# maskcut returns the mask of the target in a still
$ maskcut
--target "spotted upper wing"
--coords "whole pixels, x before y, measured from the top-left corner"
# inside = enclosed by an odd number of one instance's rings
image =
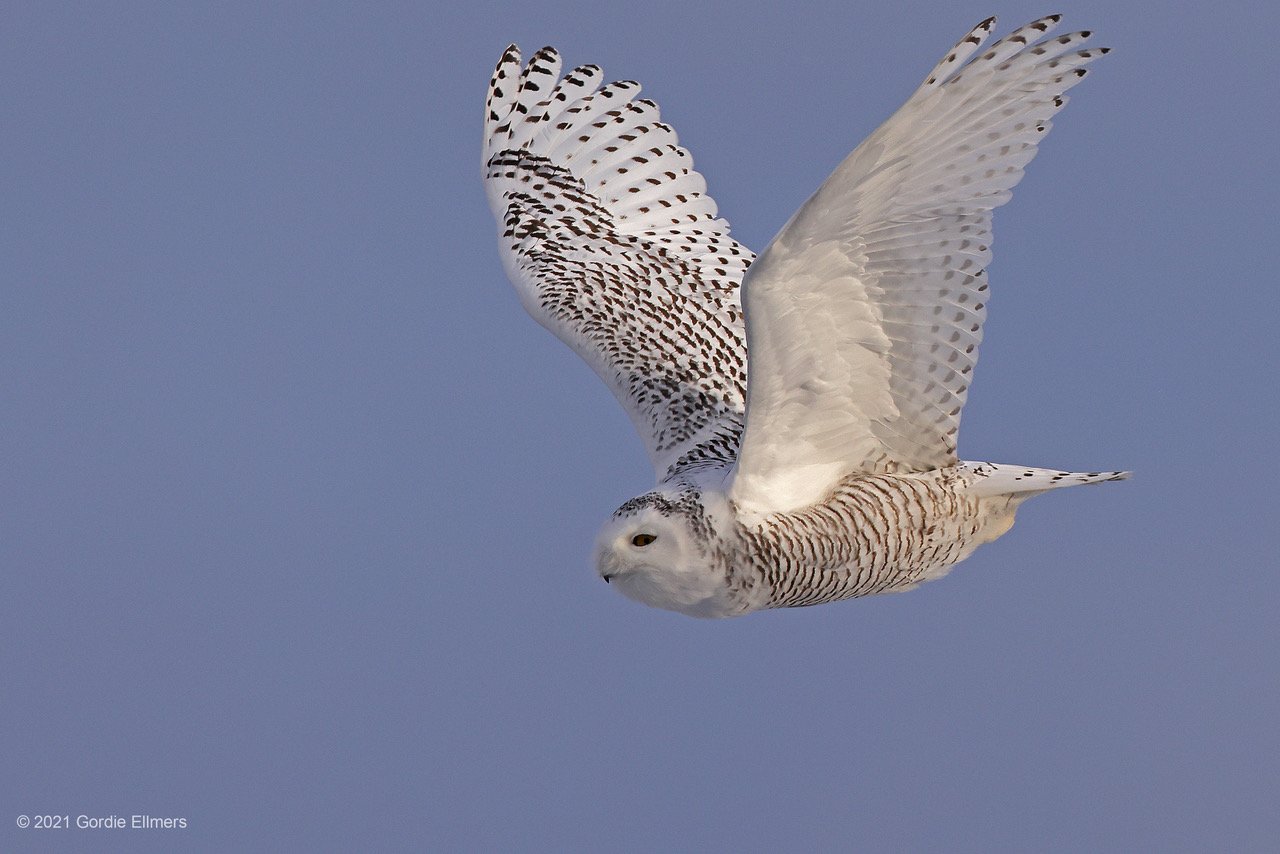
[[[984,21],[955,46],[901,109],[861,144],[780,232],[751,269],[743,285],[751,366],[747,423],[730,495],[743,506],[782,511],[819,500],[835,483],[852,472],[922,471],[955,464],[957,429],[981,338],[986,300],[992,209],[1006,202],[1066,98],[1062,94],[1085,75],[1084,65],[1107,49],[1080,49],[1088,31],[1049,38],[1059,15],[1024,26],[979,54],[995,20]]]
[[[745,403],[745,348],[738,286],[754,255],[732,239],[689,156],[652,101],[637,98],[640,88],[635,82],[602,83],[601,69],[585,65],[560,77],[560,57],[551,47],[538,51],[522,69],[517,47],[506,50],[490,84],[485,123],[484,166],[487,195],[499,226],[499,243],[504,265],[529,313],[576,351],[606,383],[629,414],[645,444],[660,479],[674,469],[701,464],[728,464],[736,457]]]

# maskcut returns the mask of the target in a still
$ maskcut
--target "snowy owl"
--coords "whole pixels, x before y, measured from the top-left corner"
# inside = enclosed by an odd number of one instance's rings
[[[992,209],[1005,203],[1086,65],[1109,49],[1083,47],[1089,31],[1050,36],[1061,16],[1053,15],[1024,26],[983,50],[995,19],[980,23],[948,52],[904,105],[844,160],[758,257],[734,240],[675,132],[633,81],[602,84],[602,70],[590,64],[562,74],[559,53],[543,47],[523,66],[517,46],[506,49],[488,89],[483,160],[487,195],[498,224],[501,260],[528,313],[580,354],[612,390],[639,431],[656,472],[656,489],[624,503],[601,528],[594,553],[598,574],[632,600],[700,617],[722,617],[904,590],[946,574],[952,566],[1011,528],[1017,507],[1031,495],[1066,486],[1122,479],[1128,472],[1070,472],[958,460],[955,441],[986,314]]]

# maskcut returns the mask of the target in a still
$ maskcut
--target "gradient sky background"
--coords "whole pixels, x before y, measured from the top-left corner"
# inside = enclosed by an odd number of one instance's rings
[[[0,208],[3,488],[0,492],[0,850],[127,850],[1271,850],[1280,836],[1280,577],[1276,561],[1277,127],[1274,5],[1212,2],[1169,16],[1158,3],[1040,3],[602,4],[544,3],[343,5],[12,4],[0,36]],[[1000,32],[1054,10],[1116,49],[1075,92],[1012,203],[998,212],[987,337],[960,438],[966,458],[1066,468],[1133,468],[1132,482],[1054,494],[1026,505],[1013,532],[940,581],[912,593],[710,623],[639,607],[598,581],[587,562],[597,524],[653,481],[639,442],[608,392],[572,353],[525,316],[501,269],[478,175],[483,88],[505,44],[560,46],[568,64],[601,63],[610,79],[638,78],[682,136],[739,239],[759,250],[845,154],[891,112],[969,26],[997,12]],[[19,831],[17,815],[184,815],[191,827],[172,831]]]

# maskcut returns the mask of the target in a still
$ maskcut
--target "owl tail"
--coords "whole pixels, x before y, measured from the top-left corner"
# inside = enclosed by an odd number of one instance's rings
[[[1127,471],[1076,472],[1020,467],[1004,464],[966,462],[962,464],[975,476],[969,487],[969,493],[981,496],[1010,495],[1022,493],[1039,492],[1070,486],[1128,479],[1132,473]]]

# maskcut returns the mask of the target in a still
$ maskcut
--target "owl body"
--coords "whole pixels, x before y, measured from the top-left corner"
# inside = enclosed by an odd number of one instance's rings
[[[701,617],[735,616],[762,609],[805,606],[886,592],[904,591],[941,577],[981,545],[993,541],[1011,528],[1018,505],[1031,496],[1063,484],[1115,478],[1117,473],[1072,473],[966,463],[946,469],[904,474],[850,475],[822,500],[796,511],[763,513],[744,512],[722,491],[683,481],[624,503],[602,530],[596,557],[597,571],[627,596],[649,605]],[[1005,491],[1010,484],[989,485],[992,472],[1005,472],[1018,471],[1020,492]],[[649,552],[660,541],[666,548]]]

